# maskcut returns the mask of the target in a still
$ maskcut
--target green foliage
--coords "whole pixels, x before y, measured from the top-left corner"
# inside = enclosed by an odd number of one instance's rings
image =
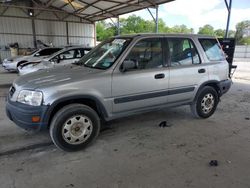
[[[145,20],[139,16],[133,15],[125,19],[125,18],[120,19],[120,28],[121,34],[125,34],[146,33],[154,33],[156,29],[155,28],[155,22],[152,20]],[[249,31],[250,29],[250,20],[246,20],[246,21],[239,22],[236,27],[237,31],[229,30],[229,37],[233,38],[234,36],[236,39],[237,44],[250,44],[249,37],[244,35],[244,31],[248,29]],[[97,40],[100,41],[104,40],[108,38],[117,34],[117,29],[113,24],[105,22],[106,21],[101,21],[96,23]],[[162,20],[164,19],[159,19],[158,25],[159,33],[194,33],[194,32],[193,28],[189,28],[185,25],[177,25],[172,27],[168,27],[164,21]],[[207,24],[202,27],[199,28],[198,34],[202,34],[215,36],[219,38],[221,38],[225,36],[225,30],[221,29],[214,30],[214,29],[211,25]]]
[[[130,16],[126,19],[122,19],[120,20],[121,30],[121,34],[127,34],[144,33],[150,33],[154,32],[154,27],[155,29],[154,23],[153,21],[149,21],[145,20],[139,16],[133,15],[131,16]],[[163,21],[162,22],[165,24]]]
[[[193,33],[194,32],[193,28],[187,28],[187,26],[185,25],[177,25],[171,28],[170,29],[170,33]]]
[[[110,37],[114,36],[116,32],[116,28],[113,26],[109,24],[107,24],[103,21],[99,21],[101,22],[97,22],[96,26],[97,40],[98,41],[102,41]]]
[[[214,31],[214,35],[219,38],[223,38],[225,35],[225,30],[221,29],[218,29]]]
[[[198,34],[203,34],[207,35],[216,36],[218,38],[223,38],[225,36],[226,30],[224,29],[220,29],[214,30],[214,28],[210,25],[204,25],[204,26],[199,28],[199,30]],[[234,38],[235,34],[235,31],[231,30],[229,30],[228,35],[228,37],[233,38]]]
[[[250,45],[250,37],[245,37],[241,38],[238,42],[238,44],[245,45]]]
[[[199,28],[198,34],[210,35],[214,35],[214,29],[211,25],[208,24],[204,25],[205,26]]]
[[[126,20],[125,18],[120,19],[120,28],[121,34],[127,34],[146,33],[154,33],[156,29],[155,26],[155,22],[152,20],[145,20],[139,16],[133,15],[129,16]],[[100,41],[104,40],[108,38],[117,34],[117,30],[116,27],[111,24],[108,24],[104,21],[99,21],[101,22],[97,22],[96,26],[97,40]],[[194,32],[193,28],[189,28],[188,29],[186,25],[177,25],[171,28],[167,26],[166,25],[164,21],[160,18],[158,21],[158,27],[159,33],[194,33]]]
[[[250,29],[250,20],[246,20],[246,21],[239,22],[236,26],[236,35],[235,33],[236,43],[239,44],[250,44],[249,37],[250,36],[244,36],[244,35],[247,30],[249,31]]]

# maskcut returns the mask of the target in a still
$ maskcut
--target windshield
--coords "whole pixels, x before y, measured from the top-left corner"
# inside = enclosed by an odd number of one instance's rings
[[[92,51],[82,58],[78,63],[83,65],[87,67],[101,69],[107,69],[113,65],[116,60],[127,46],[131,40],[130,38],[117,38],[115,39],[110,39],[106,41],[105,41],[99,45]]]

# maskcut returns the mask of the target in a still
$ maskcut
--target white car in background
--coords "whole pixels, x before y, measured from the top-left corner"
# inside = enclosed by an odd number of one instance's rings
[[[52,68],[59,66],[70,64],[76,62],[90,51],[92,49],[89,47],[85,47],[75,46],[73,47],[66,47],[63,49],[40,61],[35,61],[31,62],[31,61],[18,66],[18,69],[19,75],[23,75],[34,72],[40,70]]]
[[[41,59],[46,57],[57,52],[62,49],[64,49],[61,47],[46,47],[46,48],[35,50],[31,55],[25,56],[19,56],[11,58],[7,58],[3,60],[2,66],[3,66],[5,70],[10,71],[18,71],[17,67],[24,63],[31,61],[36,61],[41,60]]]

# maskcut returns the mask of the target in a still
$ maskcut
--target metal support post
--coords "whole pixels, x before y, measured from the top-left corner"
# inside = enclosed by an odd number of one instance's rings
[[[228,38],[229,28],[230,20],[231,12],[232,0],[229,0],[229,5],[227,0],[224,0],[228,11],[227,26],[226,27],[225,38]]]

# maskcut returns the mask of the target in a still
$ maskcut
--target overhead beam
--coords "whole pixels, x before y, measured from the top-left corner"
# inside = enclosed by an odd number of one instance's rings
[[[45,5],[47,7],[48,7],[53,4],[56,0],[48,0]]]
[[[82,0],[78,0],[81,2],[87,4],[86,8],[80,11],[81,12],[85,10],[90,7],[93,7],[99,10],[108,13],[104,10],[106,9],[102,9],[96,6],[95,7],[95,3],[99,2],[99,0],[96,1],[92,3],[88,3]],[[111,13],[110,14],[115,17],[117,15],[115,15]],[[79,10],[76,11],[79,12]]]
[[[8,10],[8,7],[3,8],[5,9],[0,13],[1,16],[5,14],[4,13]]]
[[[53,8],[36,7],[26,6],[13,5],[7,4],[1,4],[2,7],[17,8],[25,9],[38,10],[51,12],[55,12],[62,13],[66,14],[70,16],[71,15],[81,18],[84,18],[82,17],[87,15],[89,14],[84,14],[82,13],[78,15],[76,14],[70,13],[64,10],[59,10],[53,7]],[[90,23],[94,22],[86,18],[85,20],[90,22]],[[79,16],[80,15],[82,16]]]
[[[75,12],[76,10],[76,9],[72,3],[74,0],[68,0],[69,3],[74,10]]]
[[[130,0],[126,2],[120,2],[118,5],[112,6],[109,8],[104,10],[107,12],[110,10],[114,11],[117,10],[113,8],[116,8],[122,5],[128,5],[128,3],[130,3],[134,1],[135,0]],[[94,14],[96,15],[90,15],[86,17],[89,17],[89,19],[93,17],[94,16],[102,16],[103,14],[103,12],[101,11],[98,12]],[[115,10],[112,10],[113,9]],[[99,14],[101,15],[98,15]]]

